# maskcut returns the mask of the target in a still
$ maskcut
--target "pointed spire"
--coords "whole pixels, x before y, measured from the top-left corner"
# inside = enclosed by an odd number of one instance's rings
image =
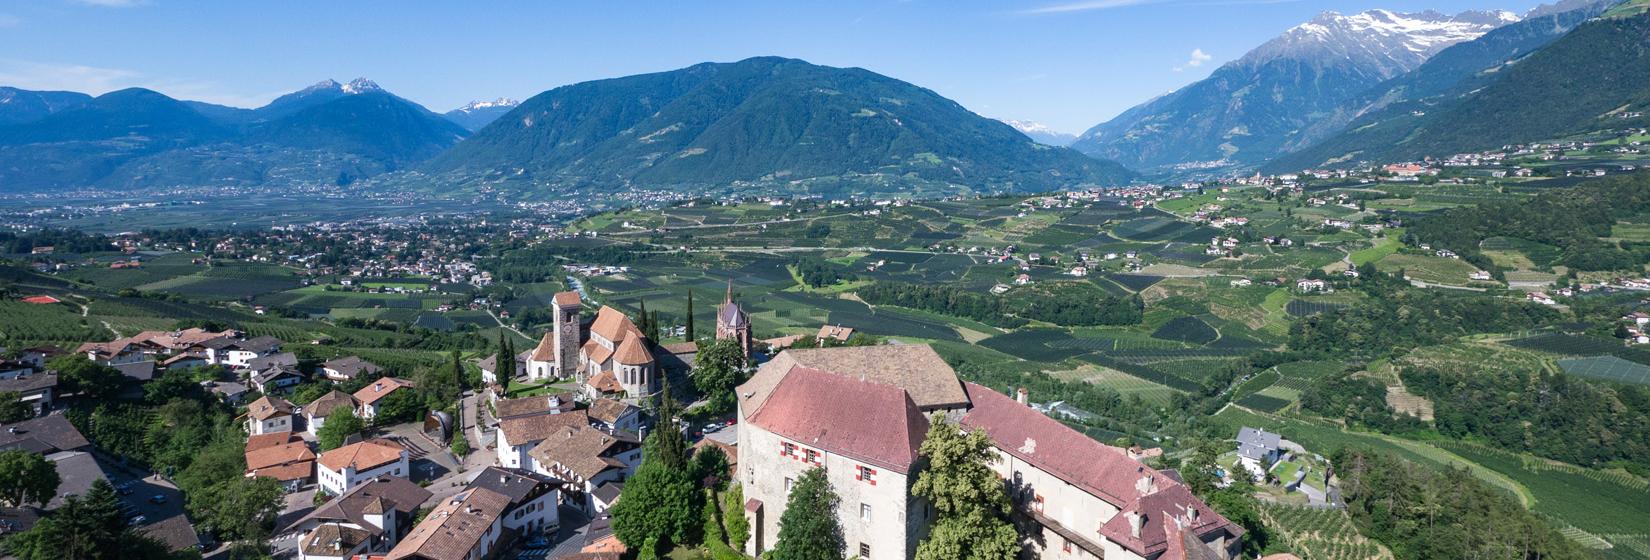
[[[732,282],[730,277],[727,281],[727,289],[725,298],[724,305],[731,304],[732,302]]]

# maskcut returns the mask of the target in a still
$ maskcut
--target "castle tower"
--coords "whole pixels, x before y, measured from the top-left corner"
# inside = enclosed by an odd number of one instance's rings
[[[576,366],[580,344],[580,322],[581,300],[577,292],[567,291],[556,293],[553,297],[553,305],[555,309],[555,320],[553,324],[553,348],[555,377],[564,377],[574,373],[583,382],[583,372]]]
[[[724,301],[719,308],[717,313],[716,336],[717,340],[726,339],[737,339],[746,359],[750,357],[752,346],[752,341],[750,321],[748,316],[732,298],[731,278],[730,278]]]

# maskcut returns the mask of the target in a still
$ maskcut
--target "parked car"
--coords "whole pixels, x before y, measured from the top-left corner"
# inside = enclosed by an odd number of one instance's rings
[[[142,515],[138,515],[130,518],[129,521],[129,525],[136,526],[140,525],[146,522],[147,520],[146,516]]]
[[[713,433],[721,430],[723,426],[719,423],[714,423],[715,422],[704,425],[702,432],[706,434]]]
[[[157,494],[148,499],[150,503],[157,504],[162,504],[166,503],[168,499],[165,495],[161,494]]]

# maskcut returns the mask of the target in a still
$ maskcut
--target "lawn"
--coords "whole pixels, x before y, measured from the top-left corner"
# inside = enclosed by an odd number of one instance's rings
[[[1453,285],[1462,286],[1471,282],[1469,277],[1477,268],[1463,260],[1427,255],[1396,253],[1387,256],[1376,262],[1377,269],[1382,272],[1393,273],[1402,270],[1412,279],[1435,284]]]
[[[1399,240],[1395,231],[1384,237],[1377,239],[1372,247],[1352,252],[1350,258],[1353,264],[1360,266],[1367,263],[1378,261],[1397,252],[1403,245]]]

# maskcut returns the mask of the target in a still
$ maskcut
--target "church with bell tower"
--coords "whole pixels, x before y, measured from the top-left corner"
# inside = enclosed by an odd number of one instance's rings
[[[717,340],[728,339],[738,340],[745,358],[750,358],[752,350],[752,337],[749,317],[739,304],[734,301],[731,280],[729,280],[725,298],[718,310],[716,324],[716,336]]]

